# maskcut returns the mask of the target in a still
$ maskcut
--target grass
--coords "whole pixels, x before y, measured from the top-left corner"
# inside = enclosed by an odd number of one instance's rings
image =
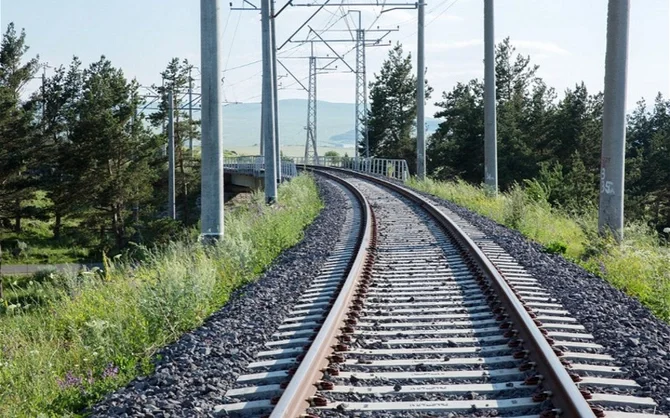
[[[18,233],[12,232],[4,232],[0,236],[3,252],[3,263],[8,264],[50,264],[73,263],[91,261],[91,250],[74,244],[68,240],[55,241],[48,222],[30,219],[23,221],[22,232]],[[15,255],[11,249],[16,248],[20,243],[26,243],[26,249]]]
[[[315,184],[310,176],[301,176],[279,188],[279,205],[266,207],[261,196],[255,196],[249,204],[225,212],[225,238],[216,245],[204,247],[191,235],[157,250],[137,246],[133,254],[134,260],[118,258],[109,263],[109,269],[72,276],[48,274],[41,281],[26,279],[14,285],[13,294],[35,291],[38,282],[45,295],[36,307],[15,306],[0,313],[0,416],[24,417],[45,416],[77,416],[106,393],[125,384],[138,375],[151,372],[152,357],[159,349],[200,324],[213,312],[225,303],[234,289],[258,277],[282,250],[295,244],[301,239],[304,228],[312,222],[322,207]]]
[[[462,181],[444,182],[411,179],[408,184],[415,189],[446,199],[521,232],[525,236],[543,245],[546,251],[559,253],[639,300],[661,319],[670,322],[670,246],[661,244],[656,234],[643,224],[633,223],[626,226],[624,233],[624,241],[619,245],[612,240],[600,237],[597,232],[597,216],[593,213],[577,215],[564,212],[553,207],[541,197],[533,196],[520,186],[513,187],[509,192],[503,193],[494,198],[489,196],[484,189]]]
[[[78,245],[76,234],[81,236],[79,222],[73,219],[63,218],[62,225],[63,237],[59,240],[54,239],[53,234],[54,220],[47,221],[29,217],[24,217],[21,222],[21,232],[0,229],[0,243],[2,247],[2,262],[8,264],[48,264],[71,263],[91,261],[91,250]],[[44,191],[37,191],[33,198],[23,203],[24,206],[39,210],[43,210],[52,204]],[[25,245],[25,249],[19,252],[15,251],[17,247]]]

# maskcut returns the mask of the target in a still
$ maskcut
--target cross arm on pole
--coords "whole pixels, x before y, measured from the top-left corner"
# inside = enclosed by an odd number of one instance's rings
[[[229,3],[230,7],[230,10],[235,10],[235,11],[239,10],[246,11],[250,10],[255,11],[259,11],[260,9],[259,7],[247,0],[243,0],[243,6],[241,7],[234,7],[232,6],[232,2]],[[245,5],[249,5],[251,7],[246,7]]]
[[[408,5],[393,7],[389,9],[385,9],[380,12],[380,14],[381,14],[395,10],[402,10],[411,9],[415,9],[417,8],[416,4],[412,6]]]
[[[310,27],[310,30],[328,47],[354,74],[356,72],[344,59],[341,55],[334,50],[327,41],[326,41],[315,31]]]
[[[390,3],[386,2],[382,4],[375,2],[370,2],[354,3],[356,2],[349,3],[345,3],[341,2],[339,3],[329,3],[320,5],[322,8],[323,6],[344,7],[373,6],[388,6],[401,7],[412,6],[416,9],[416,3]],[[292,6],[299,7],[314,7],[319,5],[314,3],[293,3]]]
[[[287,7],[291,5],[292,7],[293,3],[292,5],[293,0],[289,0],[278,12],[277,11],[273,17],[274,18],[278,17]]]
[[[281,65],[294,80],[306,91],[309,92],[308,88],[304,86],[304,84],[287,68],[282,62],[278,60],[277,62]]]
[[[321,10],[327,5],[329,4],[330,0],[326,0],[296,31],[280,46],[277,49],[277,51],[281,50],[287,43],[291,41],[293,37],[309,23],[316,15]]]

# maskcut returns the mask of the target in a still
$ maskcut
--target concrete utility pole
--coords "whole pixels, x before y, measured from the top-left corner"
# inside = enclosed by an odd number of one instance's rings
[[[172,219],[176,219],[175,194],[175,144],[174,109],[174,102],[173,104],[174,96],[172,90],[168,94],[168,151],[167,149],[168,157],[168,171],[169,169],[168,178],[168,216]]]
[[[276,165],[277,175],[277,182],[281,182],[282,178],[281,167],[281,160],[279,128],[278,99],[277,61],[276,32],[275,0],[271,0],[270,14],[271,16],[272,60],[273,88],[273,104],[275,145],[277,161]]]
[[[424,0],[419,0],[418,5],[418,26],[417,37],[418,41],[417,50],[417,175],[419,179],[424,179],[426,175],[425,138],[425,119],[424,115],[425,107],[425,71],[424,48],[425,44],[424,39],[424,32],[425,4]]]
[[[223,238],[224,228],[223,160],[223,113],[221,73],[222,40],[223,36],[220,22],[221,0],[201,0],[201,63],[202,85],[202,113],[201,122],[202,140],[201,151],[202,155],[201,182],[201,232],[203,239],[214,240]]]
[[[484,0],[485,40],[485,152],[485,184],[488,192],[493,196],[497,196],[498,188],[497,155],[497,133],[496,110],[496,91],[495,58],[494,21],[494,9],[493,0]]]
[[[261,0],[262,55],[263,72],[262,81],[262,113],[263,117],[262,124],[262,133],[263,137],[262,141],[264,145],[265,179],[264,185],[266,202],[270,204],[276,202],[277,192],[277,172],[276,165],[277,161],[275,137],[274,102],[274,89],[273,58],[271,28],[271,19],[270,12],[272,0]]]
[[[193,90],[192,85],[193,80],[191,75],[192,71],[192,65],[189,68],[189,89],[188,93],[189,99],[189,122],[188,126],[189,130],[188,132],[189,140],[189,153],[192,160],[193,157],[193,144],[192,125],[193,95]]]
[[[624,212],[625,140],[625,118],[628,48],[630,0],[609,0],[607,28],[607,42],[603,121],[603,135],[601,157],[599,214],[599,230],[601,234],[612,233],[619,242],[623,239]]]

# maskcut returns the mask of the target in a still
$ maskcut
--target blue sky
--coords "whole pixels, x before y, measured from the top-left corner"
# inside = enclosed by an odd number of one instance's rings
[[[0,17],[3,31],[10,20],[27,31],[30,54],[39,54],[42,61],[55,65],[67,64],[75,54],[87,64],[104,54],[130,77],[135,77],[143,84],[161,83],[159,74],[171,57],[187,58],[199,66],[199,0],[1,0]],[[607,0],[496,0],[496,38],[510,37],[519,52],[530,54],[534,62],[540,65],[539,75],[560,93],[583,79],[592,92],[603,88]],[[457,82],[483,76],[483,0],[428,0],[426,39],[428,80],[436,90],[428,108],[430,115],[436,110],[432,103]],[[652,100],[659,90],[668,97],[670,91],[670,9],[667,0],[632,0],[628,102],[629,109],[642,97]],[[229,11],[228,1],[224,1],[224,66],[229,69],[260,60],[260,28],[258,13],[250,11]],[[231,101],[258,101],[260,96],[260,62],[235,70],[226,71],[224,87],[226,98]],[[402,41],[408,51],[416,51],[416,11],[398,10],[382,14],[374,25],[400,28],[387,39]],[[319,77],[318,99],[339,102],[353,102],[354,80],[352,75],[340,71]],[[277,19],[278,42],[287,38],[315,8],[291,7]],[[368,48],[368,78],[377,71],[387,52],[386,47]],[[305,93],[288,77],[282,77],[280,98],[305,98]],[[340,17],[340,8],[333,7],[315,17],[313,28],[322,29]],[[307,76],[307,60],[286,58],[284,62],[300,80]],[[308,49],[290,43],[280,55],[307,56]],[[368,28],[378,16],[379,8],[365,8],[362,23]],[[332,28],[347,29],[347,21],[341,19]],[[337,44],[338,49],[342,54],[353,45]],[[345,56],[353,67],[354,54]],[[344,31],[329,36],[348,36]],[[328,49],[320,47],[318,53],[325,54]],[[304,40],[306,32],[296,37]]]

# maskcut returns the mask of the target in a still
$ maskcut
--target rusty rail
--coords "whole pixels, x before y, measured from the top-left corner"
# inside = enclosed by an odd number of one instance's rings
[[[353,301],[354,293],[361,278],[365,273],[366,265],[371,259],[368,249],[374,242],[374,221],[372,211],[367,201],[358,189],[344,179],[327,173],[321,173],[328,177],[344,185],[354,194],[361,204],[364,219],[361,225],[363,232],[358,245],[359,250],[350,268],[349,273],[338,296],[321,328],[276,405],[270,417],[272,418],[301,416],[310,406],[310,399],[316,392],[315,384],[321,377],[324,369],[328,364],[328,358],[334,351],[334,347],[338,342],[337,338],[340,334],[340,330],[345,324],[346,315]]]

